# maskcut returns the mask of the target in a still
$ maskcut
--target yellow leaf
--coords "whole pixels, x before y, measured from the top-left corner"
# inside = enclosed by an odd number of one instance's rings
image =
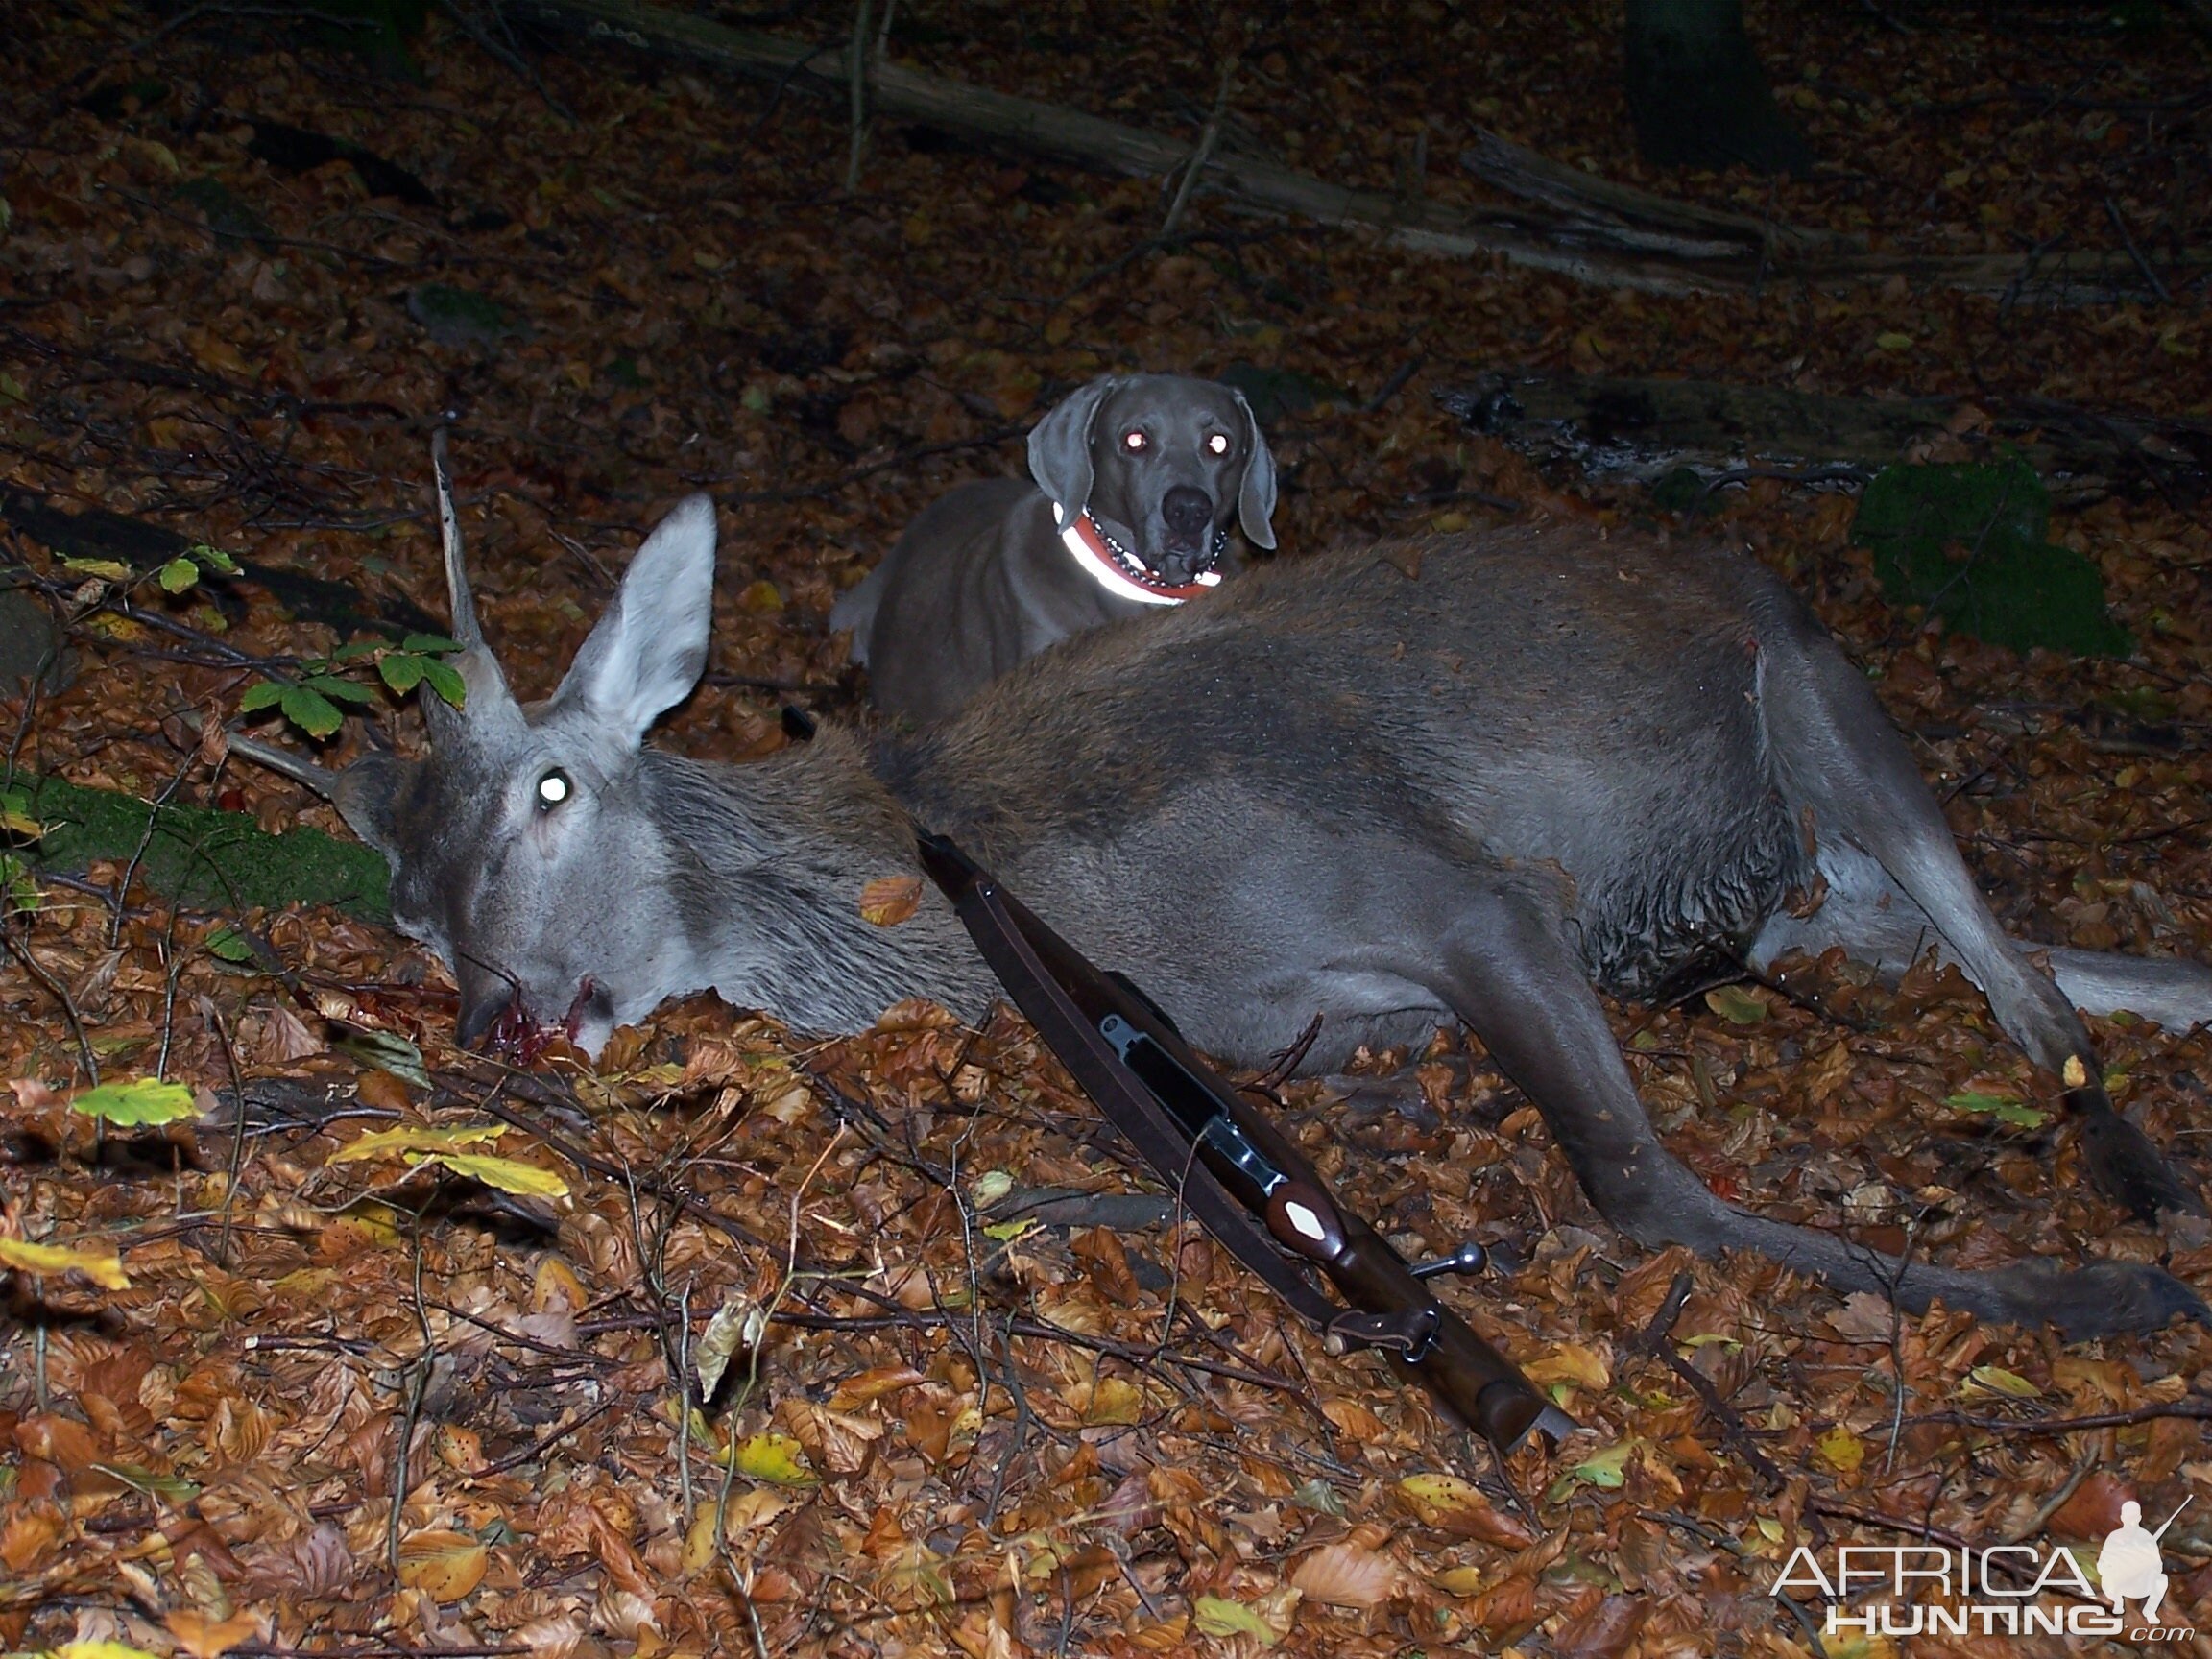
[[[1876,343],[1883,350],[1899,351],[1910,349],[1913,344],[1911,337],[1904,333],[1892,330],[1883,332],[1878,335]]]
[[[2013,1372],[1992,1365],[1982,1365],[1971,1369],[1960,1388],[1960,1394],[1970,1396],[1981,1393],[2001,1395],[2017,1399],[2032,1399],[2040,1397],[2042,1391],[2034,1383]]]
[[[128,581],[133,574],[132,567],[126,564],[110,560],[65,558],[62,565],[73,573],[90,576],[108,581]]]
[[[917,912],[921,895],[921,878],[912,876],[879,878],[867,883],[862,892],[860,902],[860,915],[870,924],[882,927],[894,926],[907,921]]]
[[[442,1604],[457,1601],[474,1590],[486,1575],[489,1554],[483,1543],[466,1533],[448,1530],[430,1530],[412,1535],[400,1542],[397,1576],[402,1584],[421,1591]]]
[[[482,1124],[435,1129],[425,1125],[409,1125],[361,1136],[329,1155],[327,1162],[338,1163],[413,1151],[438,1153],[459,1146],[495,1140],[506,1131],[503,1124]]]
[[[737,1471],[753,1479],[776,1484],[792,1486],[814,1484],[817,1479],[800,1461],[804,1449],[796,1438],[777,1431],[752,1434],[735,1446],[732,1456]]]
[[[2084,1086],[2088,1080],[2085,1067],[2079,1055],[2069,1055],[2063,1064],[2062,1072],[2062,1081],[2067,1088],[2080,1088]]]
[[[1864,1460],[1865,1449],[1863,1441],[1847,1426],[1839,1424],[1815,1439],[1815,1446],[1821,1458],[1839,1473],[1848,1474],[1857,1470]]]
[[[1605,1449],[1571,1468],[1568,1473],[1572,1478],[1604,1489],[1618,1489],[1624,1484],[1626,1464],[1636,1448],[1638,1441],[1630,1439]]]
[[[570,1190],[565,1180],[554,1172],[520,1161],[479,1154],[444,1153],[421,1160],[421,1164],[439,1164],[454,1172],[504,1191],[519,1195],[550,1198],[566,1196]]]
[[[1527,1378],[1539,1383],[1566,1382],[1595,1391],[1604,1389],[1610,1382],[1609,1368],[1604,1358],[1595,1350],[1581,1344],[1568,1342],[1557,1344],[1524,1369]]]
[[[754,614],[768,614],[781,611],[786,603],[774,582],[760,578],[750,585],[740,593],[738,603],[741,610]]]
[[[109,1640],[67,1642],[53,1649],[55,1659],[156,1659],[145,1650],[125,1643]]]
[[[1240,1634],[1252,1636],[1265,1647],[1275,1647],[1281,1638],[1254,1610],[1240,1602],[1215,1596],[1200,1596],[1193,1602],[1194,1623],[1201,1634],[1219,1639]]]
[[[131,1284],[115,1252],[36,1244],[18,1239],[0,1238],[0,1265],[34,1274],[80,1273],[103,1288],[122,1290]]]

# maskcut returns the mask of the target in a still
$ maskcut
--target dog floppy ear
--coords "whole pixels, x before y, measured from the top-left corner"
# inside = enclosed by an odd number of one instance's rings
[[[1028,456],[1031,475],[1045,494],[1071,517],[1085,508],[1093,486],[1092,431],[1098,410],[1108,395],[1123,383],[1123,376],[1104,376],[1088,383],[1050,411],[1028,435]]]
[[[1254,545],[1271,551],[1277,544],[1270,521],[1277,498],[1276,469],[1272,454],[1258,421],[1242,393],[1232,389],[1238,408],[1246,423],[1250,452],[1238,497],[1239,523],[1245,539]]]

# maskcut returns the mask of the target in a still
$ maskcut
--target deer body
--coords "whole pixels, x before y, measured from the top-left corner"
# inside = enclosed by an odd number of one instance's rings
[[[2086,1332],[2152,1326],[2204,1304],[2157,1267],[2104,1262],[2068,1273],[2035,1261],[1981,1275],[1901,1262],[1726,1206],[1655,1139],[1592,987],[1646,998],[1716,960],[1767,967],[1786,950],[1843,943],[1895,972],[1933,946],[1981,983],[2008,1034],[2068,1080],[2093,1171],[2131,1207],[2176,1221],[2202,1206],[2104,1097],[2087,1038],[2066,994],[2000,931],[1971,884],[1933,801],[1859,674],[1782,584],[1744,559],[1571,529],[1433,539],[1264,567],[1203,605],[1082,637],[1022,665],[947,724],[869,746],[839,732],[749,767],[709,766],[639,747],[650,721],[687,692],[704,662],[714,553],[711,507],[695,497],[654,532],[554,698],[525,710],[512,701],[468,611],[456,540],[447,550],[470,700],[464,715],[435,709],[428,761],[371,757],[340,777],[334,795],[353,826],[392,859],[395,918],[445,953],[462,989],[465,1038],[506,1018],[565,1026],[589,1049],[663,998],[705,988],[814,1032],[858,1031],[902,998],[931,998],[974,1019],[997,990],[950,910],[931,890],[910,921],[878,928],[858,913],[868,881],[916,873],[915,825],[955,837],[1082,950],[1143,983],[1201,1048],[1261,1064],[1323,1014],[1313,1067],[1463,1020],[1543,1113],[1600,1214],[1642,1241],[1759,1250],[1839,1286]],[[2067,984],[2171,1022],[2212,1015],[2212,974],[2197,966],[2054,952]]]

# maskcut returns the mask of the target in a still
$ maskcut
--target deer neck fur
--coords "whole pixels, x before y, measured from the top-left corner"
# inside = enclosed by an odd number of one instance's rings
[[[764,1008],[799,1029],[819,1032],[864,1031],[894,1002],[926,998],[973,1020],[986,1010],[998,988],[949,905],[931,889],[909,919],[889,926],[871,924],[861,913],[862,894],[873,880],[919,878],[914,826],[902,805],[870,769],[864,748],[852,734],[825,723],[813,740],[749,766],[712,765],[648,749],[638,774],[652,820],[661,828],[666,864],[701,978],[686,990],[709,987],[734,1006]]]

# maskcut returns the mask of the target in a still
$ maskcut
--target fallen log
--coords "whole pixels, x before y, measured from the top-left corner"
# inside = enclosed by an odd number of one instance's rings
[[[2212,478],[2212,423],[2095,411],[2046,399],[2026,399],[1986,408],[1951,397],[1880,399],[1707,381],[1490,373],[1434,395],[1472,430],[1495,437],[1540,465],[1570,462],[1595,477],[1648,482],[1683,467],[1709,477],[1750,469],[1789,472],[1856,467],[1869,473],[1887,465],[1922,458],[1946,438],[1993,456],[2008,446],[2019,452],[2063,502],[2077,503],[2111,493],[2154,490],[2181,502],[2202,498]]]
[[[1781,282],[1839,289],[1902,275],[1908,281],[2005,297],[2013,303],[2074,304],[2155,297],[2156,288],[2136,253],[2089,250],[2024,255],[1900,255],[1868,251],[1855,238],[1672,203],[1627,186],[1576,180],[1571,170],[1500,139],[1477,145],[1471,166],[1526,204],[1472,207],[1341,186],[1262,158],[1214,151],[1200,157],[1191,143],[1061,107],[997,92],[879,60],[867,69],[867,106],[879,113],[1036,156],[1125,175],[1163,177],[1198,160],[1204,187],[1246,209],[1372,230],[1395,245],[1450,257],[1492,256],[1597,286],[1666,293],[1751,293]],[[781,82],[804,78],[850,95],[846,50],[731,27],[632,0],[517,0],[510,15]],[[2167,265],[2168,289],[2212,271],[2212,251],[2189,251]]]

